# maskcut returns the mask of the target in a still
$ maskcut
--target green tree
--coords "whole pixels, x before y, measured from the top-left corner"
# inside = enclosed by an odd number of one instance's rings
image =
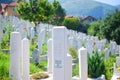
[[[97,36],[101,38],[103,38],[102,32],[101,31],[101,27],[103,23],[103,21],[96,21],[98,22],[94,22],[90,23],[90,28],[89,26],[87,33],[88,31],[88,34],[95,36]]]
[[[107,15],[105,19],[103,20],[104,22],[102,26],[101,31],[103,33],[104,37],[108,39],[109,40],[113,40],[117,42],[117,44],[120,44],[120,11],[117,10],[112,14]]]
[[[54,10],[53,5],[49,2],[46,0],[29,0],[29,2],[20,2],[17,8],[17,10],[19,13],[22,19],[23,18],[25,20],[29,20],[30,22],[34,22],[35,24],[41,22],[39,21],[44,22],[48,22],[51,18],[52,14],[53,16]]]
[[[80,22],[78,18],[76,17],[72,17],[74,18],[65,18],[62,24],[68,28],[68,29],[77,30],[78,30],[78,28],[80,24]]]
[[[53,22],[51,22],[55,25],[62,25],[62,21],[63,21],[66,14],[65,11],[60,4],[59,2],[60,1],[54,0],[53,4],[55,12],[53,18]]]

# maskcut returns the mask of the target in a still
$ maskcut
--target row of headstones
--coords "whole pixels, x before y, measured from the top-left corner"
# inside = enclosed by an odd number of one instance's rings
[[[68,52],[67,38],[67,34],[66,33],[67,29],[64,27],[54,27],[52,33],[53,37],[48,42],[48,72],[53,74],[53,80],[72,80],[72,58]],[[26,39],[21,40],[21,36],[19,32],[13,32],[11,33],[10,46],[11,47],[10,54],[10,77],[11,77],[15,80],[28,80],[30,79],[29,74],[29,43],[28,39],[24,38]],[[81,48],[79,51],[79,55],[80,71],[80,76],[81,80],[86,80],[87,78],[87,50],[85,48]]]
[[[120,54],[120,45],[117,45],[116,42],[112,41],[110,41],[109,48],[106,48],[106,44],[108,44],[107,40],[105,39],[99,40],[98,37],[95,37],[78,32],[80,33],[76,33],[75,31],[71,31],[71,29],[68,34],[69,34],[69,39],[68,37],[69,45],[70,46],[74,48],[78,48],[78,49],[83,46],[83,42],[84,43],[84,47],[86,48],[88,53],[91,55],[93,54],[91,53],[95,50],[98,50],[100,54],[103,50],[105,52],[105,56],[106,60],[107,60],[110,53],[113,55],[116,54]]]
[[[53,29],[52,36],[52,40],[51,38],[48,42],[48,72],[53,74],[53,80],[72,80],[72,58],[70,54],[69,53],[68,49],[67,30],[65,27],[54,27]],[[79,70],[80,76],[80,80],[87,80],[87,50],[84,48],[82,48],[78,51],[79,55],[79,66],[80,64]]]
[[[91,48],[96,50],[97,49],[104,50],[105,46],[105,45],[107,42],[107,40],[105,39],[99,40],[98,37],[88,36],[90,35],[84,35],[83,37],[83,33],[77,33],[77,36],[76,34],[69,36],[70,46],[74,46],[72,47],[77,48],[81,47],[83,42],[84,42],[84,46],[89,49],[90,46]],[[116,42],[112,41],[110,41],[110,49],[111,53],[116,53],[120,52],[120,50],[118,49],[120,46],[120,45],[117,45]],[[115,48],[116,45],[116,50]]]
[[[13,32],[11,33],[10,44],[10,70],[9,74],[10,72],[10,77],[14,80],[29,80],[30,79],[29,76],[29,40],[26,38],[22,39],[21,36],[22,35],[18,32]]]
[[[88,53],[92,56],[92,52],[95,50],[98,50],[100,55],[103,50],[105,53],[105,58],[107,61],[110,53],[115,54],[120,54],[120,45],[117,45],[116,42],[112,41],[110,43],[110,48],[105,48],[105,43],[106,45],[107,41],[106,39],[100,40],[99,41],[98,37],[92,37],[88,35],[87,37],[84,36],[87,36],[82,33],[79,33],[79,36],[77,32],[76,34],[75,31],[67,30],[67,34],[68,42],[69,43],[68,46],[71,47],[72,45],[73,48],[77,48],[78,49],[82,47],[82,45],[83,41]],[[42,50],[42,45],[44,42],[45,35],[46,31],[44,30],[43,30],[39,33],[38,38],[38,48],[41,52]],[[70,36],[68,32],[74,32],[74,35],[78,35],[78,37],[74,37],[76,36],[72,37],[68,37]],[[50,33],[52,32],[51,30]]]
[[[0,36],[0,40],[2,37],[2,35],[4,27],[8,26],[5,34],[8,35],[8,31],[9,31],[11,24],[12,26],[12,31],[19,31],[21,33],[22,37],[22,39],[26,37],[27,36],[27,32],[26,32],[27,30],[29,35],[31,31],[32,32],[30,29],[31,29],[33,25],[29,22],[27,21],[22,20],[14,16],[4,17],[6,16],[2,17],[4,16],[0,16],[0,20],[1,18],[0,22],[0,26],[1,32],[0,30],[1,35]]]
[[[92,51],[95,50],[99,50],[100,53],[105,47],[106,40],[105,39],[103,40],[99,40],[98,37],[95,37],[84,34],[79,32],[80,33],[78,33],[74,31],[70,30],[67,34],[69,34],[69,45],[73,47],[77,47],[78,49],[82,46],[82,42],[84,42],[85,46],[90,54],[91,55],[92,55]],[[28,33],[28,34],[30,37],[30,39],[33,39],[35,34],[35,31],[33,27],[32,28],[32,24],[26,21],[21,20],[13,16],[9,16],[11,17],[6,17],[0,20],[4,20],[2,21],[2,25],[6,25],[4,24],[8,22],[9,19],[12,24],[14,29],[12,30],[15,31],[19,31],[21,33],[22,37],[22,39],[27,36],[27,31]],[[38,24],[38,26],[36,27],[38,31],[39,35],[38,40],[38,47],[39,51],[42,51],[42,47],[41,47],[43,43],[45,35],[47,31],[47,30],[50,32],[47,34],[49,34],[51,38],[52,36],[52,29],[51,31],[52,26],[48,29],[47,28],[48,25],[49,27],[49,24],[44,24],[40,23],[42,24]],[[105,48],[106,55],[110,55],[107,53],[112,53],[112,54],[116,53],[120,53],[120,45],[118,45],[114,42],[111,41],[110,44],[110,48],[106,49]],[[0,33],[0,38],[1,40],[2,33],[1,33],[2,31],[0,31],[1,35]],[[0,30],[2,30],[1,28]],[[95,42],[95,46],[94,44]],[[25,27],[26,26],[28,27]],[[46,28],[43,28],[44,27]],[[39,29],[40,28],[42,29]],[[47,40],[46,41],[47,43]]]
[[[92,37],[88,35],[87,37],[84,36],[87,36],[82,33],[79,33],[80,34],[79,35],[78,34],[77,32],[76,34],[75,31],[73,31],[72,32],[74,32],[74,36],[75,35],[77,35],[79,36],[79,37],[74,37],[76,36],[73,37],[68,37],[68,35],[71,33],[68,34],[69,31],[70,33],[71,31],[72,30],[68,31],[70,30],[67,30],[67,34],[68,41],[69,45],[68,44],[69,48],[71,46],[74,48],[76,48],[76,45],[78,49],[82,47],[83,40],[88,53],[92,56],[92,52],[95,50],[99,50],[98,51],[100,55],[103,50],[105,53],[105,59],[108,60],[108,58],[111,52],[113,55],[114,53],[119,54],[120,52],[120,45],[117,45],[116,42],[111,41],[110,44],[110,48],[105,48],[105,45],[107,41],[106,39],[100,40],[99,41],[98,37]],[[39,33],[38,38],[38,49],[41,53],[42,49],[42,44],[44,43],[45,33],[46,35],[46,30],[43,30]],[[52,32],[51,30],[50,33]],[[38,54],[39,56],[39,53]]]
[[[69,30],[67,33],[69,37],[69,45],[73,47],[77,47],[78,49],[82,46],[82,42],[84,42],[85,46],[88,50],[89,53],[92,54],[92,51],[97,49],[98,51],[98,48],[101,52],[105,47],[106,41],[107,41],[106,39],[100,40],[99,41],[98,37],[94,37],[89,35],[83,34],[85,33],[79,33],[81,32],[77,33],[76,31]],[[11,22],[13,29],[13,31],[19,31],[21,33],[22,37],[22,39],[26,37],[27,36],[27,32],[31,40],[32,38],[33,40],[35,33],[35,31],[33,27],[34,25],[27,21],[22,20],[14,16],[5,17],[1,16],[0,15],[1,20],[0,31],[1,35],[0,33],[0,40],[2,36],[2,30],[4,29],[2,29],[8,22],[9,21]],[[51,34],[52,32],[51,27],[52,29],[53,25],[40,23],[41,24],[36,25],[36,27],[37,33],[41,33],[41,31],[45,30],[45,34],[48,30],[50,32],[48,33],[50,36],[50,38],[52,34]],[[120,53],[120,45],[117,45],[115,42],[111,41],[110,44],[109,52],[113,53],[111,54]],[[40,41],[38,41],[39,50],[40,48],[41,43],[39,44]],[[40,40],[39,37],[38,40]],[[9,31],[9,28],[8,29]],[[6,34],[7,36],[7,33]],[[47,43],[47,40],[46,41]]]
[[[44,28],[46,31],[50,30],[51,32],[51,30],[53,26],[54,25],[39,23],[41,24],[35,25],[27,21],[25,21],[14,16],[8,16],[10,17],[1,16],[0,14],[0,40],[1,40],[4,27],[7,25],[8,25],[7,31],[6,32],[6,36],[8,33],[7,32],[9,31],[10,27],[11,24],[12,26],[12,31],[16,31],[20,32],[22,36],[21,35],[22,39],[26,37],[30,37],[28,38],[33,39],[35,34],[35,32],[39,33],[41,29],[41,32]],[[36,32],[33,27],[35,27],[36,25]]]

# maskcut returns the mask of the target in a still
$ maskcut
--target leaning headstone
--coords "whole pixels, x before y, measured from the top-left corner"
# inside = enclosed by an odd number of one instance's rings
[[[40,59],[39,50],[35,48],[33,52],[32,53],[32,61],[36,63],[37,64],[39,64],[40,60],[39,57]]]
[[[52,73],[53,69],[53,65],[52,67],[53,63],[52,56],[52,39],[49,39],[47,44],[48,48],[48,54],[47,52],[48,56],[48,72],[51,73]]]
[[[79,70],[80,80],[87,80],[88,72],[87,58],[87,50],[86,49],[82,47],[82,49],[81,47],[78,51],[79,55]]]
[[[22,76],[22,80],[30,80],[29,74],[29,70],[31,69],[29,69],[30,65],[29,62],[30,64],[29,59],[29,40],[25,38],[22,40],[22,50],[23,60],[22,64],[23,62],[22,68],[23,68],[22,72],[23,70]]]
[[[53,80],[65,80],[66,75],[65,77],[66,74],[65,73],[65,64],[66,66],[65,62],[67,54],[67,35],[66,28],[64,27],[54,27],[52,33],[53,41],[52,45],[53,53]]]
[[[10,44],[10,48],[11,46],[10,51],[10,77],[14,78],[12,79],[15,80],[21,80],[20,67],[20,62],[21,48],[21,36],[19,32],[13,32],[11,33]]]

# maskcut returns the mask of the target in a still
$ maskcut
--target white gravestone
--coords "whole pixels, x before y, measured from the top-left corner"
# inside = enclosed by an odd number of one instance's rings
[[[35,38],[34,37],[35,31],[34,33],[34,28],[32,26],[31,31],[31,39]]]
[[[110,51],[109,50],[107,47],[105,50],[105,59],[107,62],[109,55]]]
[[[38,38],[38,47],[40,54],[42,51],[42,45],[44,41],[45,34],[45,30],[43,30],[39,33]]]
[[[29,62],[30,64],[29,59],[29,40],[26,38],[25,37],[22,41],[22,51],[23,59],[23,63],[22,67],[23,69],[22,80],[30,80],[29,73],[30,68],[29,70],[30,65]]]
[[[21,48],[21,36],[19,32],[13,32],[11,33],[10,44],[10,77],[14,78],[12,79],[15,80],[21,80],[20,67],[20,62]]]
[[[78,49],[82,47],[82,38],[78,37],[80,38],[77,39]]]
[[[66,65],[65,70],[65,80],[72,80],[72,56],[68,53],[66,58],[65,67]]]
[[[52,50],[53,48],[53,80],[65,80],[65,76],[66,78],[65,73],[65,61],[67,54],[67,35],[66,28],[64,27],[54,27],[52,33],[53,41],[52,46],[53,46]]]
[[[53,69],[53,65],[52,67],[53,63],[52,56],[53,53],[52,52],[52,39],[49,39],[47,44],[48,48],[48,54],[47,52],[48,56],[48,72],[51,73],[52,73]]]
[[[81,47],[78,51],[79,55],[79,70],[80,80],[87,80],[88,72],[87,58],[87,50],[86,49],[82,47],[82,49]]]
[[[77,39],[75,35],[73,38],[73,43],[72,41],[73,45],[72,43],[73,47],[74,48],[76,49],[77,47]]]

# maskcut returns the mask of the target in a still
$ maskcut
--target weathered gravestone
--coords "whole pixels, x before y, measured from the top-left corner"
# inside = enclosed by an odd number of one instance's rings
[[[32,61],[36,63],[37,64],[39,64],[40,60],[39,58],[40,58],[39,50],[35,48],[33,52],[32,53]]]

